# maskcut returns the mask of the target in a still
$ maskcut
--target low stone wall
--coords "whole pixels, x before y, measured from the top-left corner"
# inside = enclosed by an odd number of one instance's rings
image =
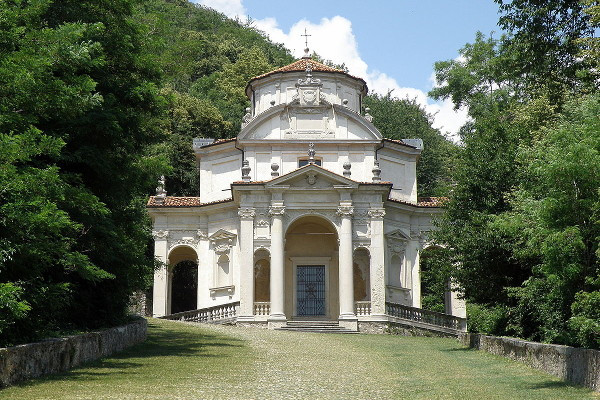
[[[126,325],[91,333],[54,339],[48,339],[40,342],[20,345],[7,348],[0,348],[0,389],[16,382],[48,374],[63,372],[87,362],[116,353],[145,340],[147,331],[147,323],[145,319],[142,318]]]
[[[600,351],[589,349],[576,348],[568,346],[538,343],[512,338],[489,336],[479,334],[466,333],[459,335],[459,342],[466,346],[509,358],[516,361],[522,362],[532,367],[549,373],[563,380],[590,388],[596,391],[600,391]]]

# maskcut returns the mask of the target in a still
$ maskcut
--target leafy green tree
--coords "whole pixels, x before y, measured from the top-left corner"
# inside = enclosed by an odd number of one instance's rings
[[[568,103],[558,122],[542,130],[532,146],[522,146],[519,150],[519,161],[528,177],[520,182],[511,199],[512,210],[496,217],[495,227],[516,239],[511,242],[521,244],[513,247],[513,258],[519,260],[524,259],[537,261],[532,269],[532,274],[521,287],[511,289],[510,294],[517,302],[512,322],[521,336],[546,341],[592,345],[591,341],[577,335],[572,337],[567,323],[573,312],[600,324],[597,313],[590,311],[600,288],[600,264],[598,256],[598,239],[600,235],[600,224],[597,218],[597,211],[600,207],[598,192],[600,185],[600,123],[597,116],[600,112],[600,95]],[[582,321],[576,318],[570,322],[576,325]]]
[[[1,307],[10,314],[3,318],[0,340],[3,344],[34,339],[50,331],[72,327],[94,327],[123,320],[131,291],[146,287],[154,265],[153,257],[144,250],[149,236],[149,222],[145,216],[144,197],[163,167],[161,160],[147,156],[146,147],[162,138],[155,128],[161,104],[155,83],[159,74],[143,52],[140,27],[132,20],[132,2],[124,0],[87,2],[42,0],[33,2],[11,0],[0,3],[0,177],[3,186],[0,192],[0,296],[8,301]]]
[[[368,96],[364,99],[364,106],[370,108],[370,114],[374,117],[373,122],[385,137],[393,139],[418,138],[423,140],[424,148],[417,166],[417,178],[419,186],[419,195],[424,196],[442,196],[447,195],[450,187],[450,172],[457,147],[436,129],[432,128],[432,116],[427,113],[415,100],[394,98],[391,91],[384,96],[375,93]]]

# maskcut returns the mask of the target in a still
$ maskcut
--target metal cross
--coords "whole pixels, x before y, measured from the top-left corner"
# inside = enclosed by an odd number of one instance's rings
[[[307,30],[305,27],[305,33],[302,35],[301,36],[305,37],[305,47],[308,48],[308,37],[313,35],[307,34]]]

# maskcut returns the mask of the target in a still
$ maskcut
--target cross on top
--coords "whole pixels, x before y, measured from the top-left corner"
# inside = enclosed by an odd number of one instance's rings
[[[305,27],[305,31],[303,35],[300,35],[306,38],[305,39],[305,47],[308,48],[308,37],[313,35],[309,34],[307,34],[307,30]]]

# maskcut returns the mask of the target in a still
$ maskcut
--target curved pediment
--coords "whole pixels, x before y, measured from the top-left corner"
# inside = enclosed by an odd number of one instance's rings
[[[281,104],[270,108],[252,119],[244,125],[238,136],[238,140],[348,140],[356,141],[382,140],[382,135],[373,124],[362,116],[341,105],[329,103],[323,99],[317,104],[306,105],[301,103],[300,99],[295,99],[288,104]]]

